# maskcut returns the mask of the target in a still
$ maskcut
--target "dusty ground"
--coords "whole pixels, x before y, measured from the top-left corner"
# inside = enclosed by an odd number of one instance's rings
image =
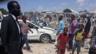
[[[24,49],[23,48],[23,53],[26,54],[56,54],[56,49],[54,45],[55,44],[49,44],[45,43],[47,44],[41,43],[32,43],[30,44],[32,51],[33,52],[28,51]],[[88,50],[86,50],[82,48],[81,54],[88,54]],[[66,54],[68,54],[70,53],[66,51]],[[75,54],[76,54],[76,53],[75,52]]]

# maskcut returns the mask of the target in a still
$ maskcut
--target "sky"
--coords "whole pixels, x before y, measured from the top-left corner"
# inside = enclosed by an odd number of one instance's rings
[[[20,3],[21,7],[21,10],[24,11],[41,11],[45,10],[52,11],[61,11],[67,8],[72,9],[77,11],[84,10],[92,10],[96,9],[96,0],[16,0]],[[4,3],[0,3],[0,8],[4,8],[7,9],[7,3],[9,2],[2,2]]]

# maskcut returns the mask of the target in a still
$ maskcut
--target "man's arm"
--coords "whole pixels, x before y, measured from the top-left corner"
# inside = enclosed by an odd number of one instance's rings
[[[8,23],[8,19],[4,18],[1,23],[1,36],[2,44],[5,46],[8,40],[7,39],[7,35]]]
[[[32,34],[34,32],[29,28],[29,30]]]

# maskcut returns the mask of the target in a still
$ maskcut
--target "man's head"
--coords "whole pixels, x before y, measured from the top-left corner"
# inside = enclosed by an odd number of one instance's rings
[[[68,30],[68,27],[64,27],[64,34],[67,34]]]
[[[25,20],[28,18],[26,16],[22,16],[22,19]]]
[[[60,22],[63,18],[62,14],[60,17],[59,15],[59,20]]]
[[[16,16],[16,17],[20,15],[21,13],[20,6],[18,2],[16,1],[10,1],[7,5],[7,7],[9,11],[9,13],[10,13]]]
[[[71,15],[71,19],[74,20],[75,19],[75,15]]]
[[[80,26],[79,31],[83,31],[84,27],[83,23],[82,25],[81,23]]]
[[[22,16],[23,23],[24,21],[26,24],[27,17],[26,16]]]

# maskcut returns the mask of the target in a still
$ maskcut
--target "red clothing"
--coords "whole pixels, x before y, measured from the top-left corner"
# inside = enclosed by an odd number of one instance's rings
[[[84,39],[88,38],[88,36],[89,32],[85,32],[83,33]]]
[[[67,42],[68,44],[68,39],[69,39],[67,35],[61,34],[60,35],[57,40],[58,43],[57,46],[59,49],[65,49],[66,45]]]
[[[57,54],[65,54],[65,49],[58,49]]]

